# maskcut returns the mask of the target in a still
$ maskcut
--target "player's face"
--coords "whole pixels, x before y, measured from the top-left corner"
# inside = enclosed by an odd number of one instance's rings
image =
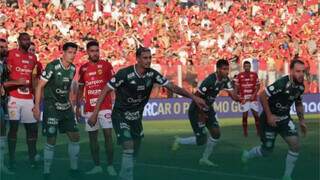
[[[301,84],[303,83],[304,79],[305,66],[302,64],[295,64],[294,68],[291,71],[291,76],[292,76],[294,81]]]
[[[35,50],[36,52],[35,47],[34,45],[30,45],[29,50],[28,48],[28,52],[33,53],[31,54],[35,54]]]
[[[8,46],[6,42],[0,42],[0,57],[6,57],[8,53]]]
[[[93,61],[91,62],[96,62],[98,61],[100,56],[99,51],[99,47],[97,46],[92,46],[90,47],[89,47],[87,51],[89,58],[89,60]]]
[[[221,68],[217,69],[219,75],[223,78],[228,77],[229,70],[229,66],[222,66]]]
[[[251,64],[247,63],[243,65],[243,70],[244,68],[245,72],[250,72],[251,66]]]
[[[142,54],[137,59],[139,65],[144,68],[150,68],[151,62],[151,52],[142,52]]]
[[[31,40],[29,35],[25,35],[21,36],[18,40],[19,47],[26,51],[28,51],[29,48],[31,44]]]
[[[77,50],[76,48],[69,47],[68,49],[64,51],[63,59],[67,61],[68,63],[72,63],[75,57]]]

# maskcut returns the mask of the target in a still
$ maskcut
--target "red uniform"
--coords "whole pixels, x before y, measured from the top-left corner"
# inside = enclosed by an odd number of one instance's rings
[[[11,89],[9,89],[9,96],[13,96],[14,97],[24,99],[31,99],[33,98],[32,89],[32,76],[34,71],[39,77],[40,73],[41,73],[38,69],[38,63],[37,59],[35,55],[30,53],[23,53],[18,49],[14,49],[9,51],[7,62],[9,70],[9,79],[12,80],[17,80],[21,78],[25,79],[29,85],[25,86]]]
[[[257,73],[253,72],[242,72],[238,74],[235,80],[235,83],[238,87],[239,85],[239,92],[240,98],[242,101],[246,100],[250,100],[256,90],[257,85],[259,85],[259,81]],[[254,100],[255,102],[256,100],[256,96]]]
[[[79,76],[79,84],[85,86],[85,112],[93,112],[100,93],[103,89],[109,80],[112,78],[113,74],[113,70],[112,66],[109,62],[101,60],[100,60],[96,63],[88,62],[80,67]],[[111,95],[109,94],[108,93],[102,104],[100,110],[108,109],[112,109],[112,104]]]

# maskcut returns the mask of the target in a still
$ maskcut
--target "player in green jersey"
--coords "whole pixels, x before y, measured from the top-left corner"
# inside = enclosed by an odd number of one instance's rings
[[[50,177],[50,169],[54,154],[54,147],[56,143],[57,130],[61,133],[66,133],[70,140],[68,147],[71,168],[70,172],[73,176],[78,173],[78,156],[80,148],[79,141],[80,136],[78,131],[73,108],[69,99],[70,87],[76,71],[75,67],[72,63],[75,57],[78,46],[74,43],[68,42],[63,45],[63,54],[62,58],[54,60],[48,64],[43,72],[35,93],[35,106],[33,110],[34,116],[37,120],[40,120],[40,101],[42,92],[44,91],[44,101],[43,124],[43,133],[47,138],[47,142],[44,148],[44,175],[48,180]]]
[[[139,47],[136,52],[137,64],[119,70],[116,74],[108,83],[101,93],[92,116],[90,118],[88,123],[93,127],[97,121],[97,116],[102,102],[107,93],[115,89],[116,97],[112,113],[112,122],[118,141],[118,143],[122,145],[123,151],[121,168],[119,176],[120,180],[133,180],[133,174],[134,162],[133,158],[137,156],[142,138],[144,136],[142,122],[142,116],[144,107],[147,103],[154,84],[156,83],[165,87],[169,90],[182,96],[190,98],[201,108],[208,108],[204,100],[192,94],[168,81],[168,80],[155,70],[150,68],[151,62],[151,52],[149,48]]]
[[[302,95],[305,89],[303,84],[305,67],[303,61],[297,59],[291,60],[290,69],[290,75],[282,77],[267,87],[260,95],[260,100],[263,107],[263,111],[260,116],[260,122],[261,126],[260,128],[262,145],[255,147],[248,151],[244,151],[241,158],[243,163],[247,163],[249,159],[268,155],[272,152],[277,134],[280,134],[289,147],[285,163],[285,171],[283,176],[283,180],[291,180],[291,175],[295,165],[296,160],[298,159],[300,142],[297,129],[290,115],[290,109],[294,102],[299,120],[299,124],[303,135],[306,136],[307,129],[304,118],[304,110],[302,102]]]

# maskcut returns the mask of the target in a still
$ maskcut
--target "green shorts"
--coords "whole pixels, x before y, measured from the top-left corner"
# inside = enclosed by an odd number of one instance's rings
[[[57,136],[58,129],[60,133],[73,132],[78,132],[77,124],[75,120],[75,116],[73,111],[70,107],[68,110],[61,111],[57,110],[53,104],[45,104],[44,108],[43,117],[43,126],[42,131],[43,129],[43,135],[49,137],[53,137]]]
[[[294,136],[298,136],[298,132],[296,127],[290,115],[287,115],[279,117],[280,121],[276,123],[278,127],[272,127],[268,125],[266,115],[263,111],[260,116],[260,134],[262,145],[262,147],[268,150],[272,150],[273,149],[277,134],[279,134],[283,137]]]
[[[208,112],[206,112],[206,113],[208,117],[207,121],[201,121],[199,118],[199,109],[194,102],[192,102],[189,109],[188,114],[188,115],[192,128],[197,140],[197,145],[200,140],[201,139],[206,141],[207,133],[205,128],[211,129],[214,128],[219,128],[219,124],[216,112],[214,111],[212,107],[210,107]]]
[[[144,136],[143,128],[142,123],[142,115],[143,111],[128,112],[130,111],[124,112],[122,111],[114,108],[111,115],[113,127],[116,135],[118,144],[121,144],[126,141],[129,141],[143,138]]]

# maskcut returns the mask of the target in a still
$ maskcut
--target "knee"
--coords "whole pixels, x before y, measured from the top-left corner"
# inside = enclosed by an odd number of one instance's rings
[[[292,144],[291,143],[290,147],[289,147],[292,152],[297,152],[295,153],[299,152],[300,148],[300,144],[297,142]]]

